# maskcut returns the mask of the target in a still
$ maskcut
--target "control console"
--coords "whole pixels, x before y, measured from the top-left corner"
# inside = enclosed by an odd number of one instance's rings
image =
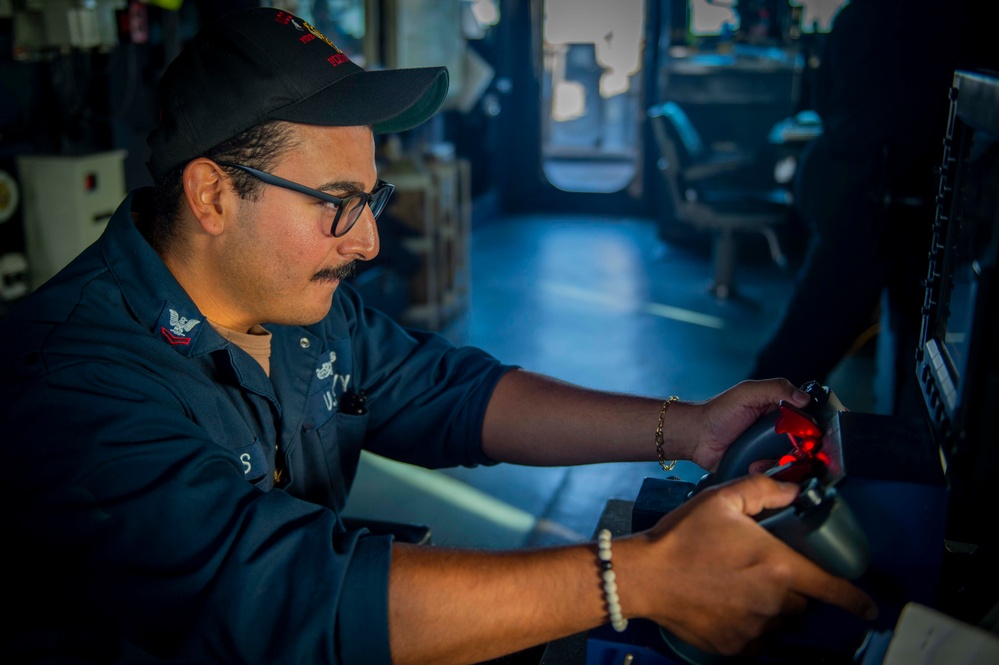
[[[630,529],[633,533],[652,527],[662,516],[709,487],[747,475],[754,461],[773,460],[765,475],[799,485],[799,495],[790,505],[761,512],[754,518],[773,535],[832,574],[849,579],[873,596],[883,615],[872,625],[822,602],[811,604],[804,614],[787,620],[769,639],[764,653],[753,657],[727,658],[701,652],[652,622],[635,619],[621,635],[601,626],[587,635],[587,665],[602,665],[631,655],[647,665],[706,665],[744,663],[850,662],[867,641],[868,631],[889,629],[906,601],[916,601],[932,606],[939,562],[945,489],[933,455],[933,442],[923,423],[895,417],[847,411],[829,388],[812,381],[801,387],[812,399],[802,408],[786,402],[754,424],[731,445],[716,470],[691,483],[677,478],[646,478],[631,512]]]

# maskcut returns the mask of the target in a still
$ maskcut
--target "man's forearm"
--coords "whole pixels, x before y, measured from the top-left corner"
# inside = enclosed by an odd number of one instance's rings
[[[626,461],[656,460],[655,433],[663,403],[660,397],[643,397],[590,390],[524,371],[516,370],[505,375],[497,385],[487,409],[483,429],[483,449],[490,458],[499,461],[541,466]],[[687,432],[694,406],[681,402],[670,404],[664,423],[664,454],[670,458],[689,459],[693,433]]]
[[[595,547],[591,544],[546,549],[505,552],[462,551],[399,544],[394,547],[389,591],[389,634],[394,663],[474,663],[507,654],[604,624],[607,617]],[[627,561],[631,543],[614,541],[614,560]],[[630,601],[626,574],[620,581],[623,605]]]

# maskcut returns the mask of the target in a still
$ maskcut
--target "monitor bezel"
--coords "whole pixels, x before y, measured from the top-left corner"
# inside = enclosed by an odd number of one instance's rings
[[[999,209],[992,211],[990,245],[983,249],[981,260],[975,262],[971,323],[964,349],[965,362],[961,367],[949,353],[946,339],[954,289],[955,258],[964,220],[964,198],[969,162],[977,140],[999,141],[999,77],[992,72],[955,71],[951,97],[951,106],[941,165],[937,203],[923,311],[923,321],[917,354],[916,373],[926,406],[928,418],[938,442],[949,485],[948,538],[973,544],[990,537],[976,518],[976,504],[988,485],[982,481],[983,468],[993,465],[999,454],[999,446],[988,427],[987,409],[997,398],[996,360],[999,355],[994,342],[999,326],[999,287],[996,264],[999,251]]]

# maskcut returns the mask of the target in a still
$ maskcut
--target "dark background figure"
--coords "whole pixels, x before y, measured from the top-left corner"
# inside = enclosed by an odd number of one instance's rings
[[[878,394],[880,410],[901,414],[920,396],[910,390],[920,319],[929,235],[934,215],[935,167],[939,165],[949,103],[948,92],[955,66],[959,64],[957,33],[963,18],[959,3],[891,0],[857,0],[843,6],[821,51],[821,60],[811,87],[815,109],[823,123],[823,133],[809,144],[802,155],[796,183],[796,212],[808,229],[809,238],[795,290],[779,325],[756,359],[750,378],[785,376],[798,385],[814,378],[823,382],[856,342],[880,320],[879,371],[890,375],[877,382],[890,387],[892,395]]]

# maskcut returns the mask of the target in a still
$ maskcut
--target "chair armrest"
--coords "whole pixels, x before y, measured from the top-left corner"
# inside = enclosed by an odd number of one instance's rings
[[[690,165],[683,172],[683,177],[688,181],[692,182],[707,179],[718,175],[748,168],[753,164],[752,160],[742,156],[725,156],[716,160]]]

